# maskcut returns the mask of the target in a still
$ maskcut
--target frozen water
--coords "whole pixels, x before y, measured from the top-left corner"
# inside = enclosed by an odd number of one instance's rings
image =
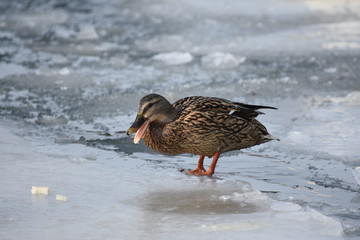
[[[0,188],[2,201],[0,218],[2,223],[0,235],[2,239],[68,239],[79,238],[96,239],[100,238],[107,239],[131,237],[137,239],[181,239],[185,238],[195,239],[212,237],[229,238],[233,236],[252,237],[257,236],[257,239],[268,239],[269,231],[274,239],[302,239],[306,238],[325,239],[342,239],[342,228],[339,222],[318,212],[296,204],[273,200],[259,191],[253,189],[249,183],[241,181],[213,179],[203,179],[169,172],[169,168],[152,168],[145,165],[148,160],[152,165],[151,158],[160,159],[144,155],[130,156],[84,146],[58,146],[38,140],[36,144],[45,144],[45,146],[36,146],[24,139],[13,135],[1,126],[0,131],[0,147],[2,154],[2,184]],[[50,188],[49,195],[32,195],[30,191],[33,185],[43,185]],[[89,152],[95,152],[99,155],[96,161],[89,161],[82,157]],[[161,181],[164,174],[168,176],[168,182]],[[19,151],[13,152],[15,146],[22,146]],[[54,151],[50,148],[61,148]],[[1,122],[9,126],[9,122]],[[67,156],[71,158],[69,163]]]
[[[317,1],[258,0],[254,1],[158,1],[100,1],[37,0],[33,1],[0,1],[0,141],[0,239],[238,239],[357,239],[360,235],[359,149],[360,135],[360,84],[359,80],[360,4],[357,0]],[[185,96],[198,95],[222,97],[241,102],[274,106],[280,110],[266,110],[258,119],[267,126],[270,133],[282,140],[223,155],[213,178],[190,177],[177,170],[195,168],[197,157],[188,155],[164,156],[154,153],[142,143],[136,145],[124,133],[134,119],[139,99],[150,92],[158,92],[173,101]],[[31,195],[31,186],[46,186],[51,189],[48,196]],[[68,201],[56,201],[56,195],[67,197]]]

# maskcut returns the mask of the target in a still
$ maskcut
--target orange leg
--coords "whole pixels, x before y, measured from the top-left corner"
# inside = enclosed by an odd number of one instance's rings
[[[192,171],[189,171],[188,173],[196,175],[207,176],[211,176],[214,174],[217,162],[220,156],[220,152],[216,152],[213,157],[212,163],[211,164],[208,170],[209,171],[205,171],[204,167],[203,169],[203,164],[204,156],[201,156],[198,163],[198,168]],[[199,168],[200,167],[202,168]]]
[[[202,172],[206,172],[205,168],[203,167],[203,163],[205,156],[201,155],[198,161],[197,168],[195,170],[191,170],[186,173],[191,174],[197,175]]]

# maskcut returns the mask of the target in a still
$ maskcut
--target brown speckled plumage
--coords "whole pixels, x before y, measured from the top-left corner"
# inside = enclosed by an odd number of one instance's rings
[[[234,102],[220,98],[196,96],[183,98],[170,105],[166,99],[159,95],[155,94],[151,94],[146,96],[141,100],[139,108],[139,114],[145,119],[142,121],[149,121],[148,126],[142,136],[145,144],[152,149],[161,153],[171,155],[185,153],[190,153],[202,156],[213,156],[217,153],[220,154],[229,151],[251,147],[275,139],[268,133],[266,128],[261,123],[255,119],[262,112],[256,111],[261,108],[275,108],[264,106],[250,105]],[[203,175],[211,175],[212,174],[201,174]],[[164,117],[170,115],[172,117]]]

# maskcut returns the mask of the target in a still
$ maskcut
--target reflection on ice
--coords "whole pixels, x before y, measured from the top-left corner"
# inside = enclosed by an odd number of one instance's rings
[[[209,234],[214,238],[226,239],[239,238],[251,238],[256,236],[257,239],[342,239],[342,227],[340,223],[313,210],[302,207],[295,203],[272,200],[259,191],[253,190],[249,183],[241,181],[230,181],[212,180],[198,181],[194,179],[197,183],[190,186],[182,186],[158,191],[151,190],[140,199],[139,204],[144,210],[144,218],[140,225],[141,236],[147,237],[151,236],[157,239],[201,239]]]
[[[199,184],[190,188],[170,189],[159,191],[152,191],[144,197],[143,204],[145,210],[149,211],[184,214],[227,214],[250,213],[263,211],[269,204],[272,201],[258,191],[253,190],[249,183],[239,181],[235,182],[222,183],[212,182],[199,183]]]

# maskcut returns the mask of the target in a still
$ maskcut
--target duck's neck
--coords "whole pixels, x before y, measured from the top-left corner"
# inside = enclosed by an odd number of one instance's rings
[[[164,124],[166,124],[173,121],[175,119],[176,115],[176,113],[174,109],[172,109],[170,110],[164,114],[161,115],[158,122]]]
[[[167,105],[165,109],[164,107],[158,115],[157,115],[155,120],[153,121],[162,124],[166,124],[173,121],[176,117],[177,113],[173,106],[169,103],[168,106]]]
[[[144,139],[143,139],[146,145],[153,149],[157,151],[159,151],[157,148],[161,145],[163,144],[163,130],[166,124],[166,123],[155,122],[151,122],[148,127],[147,131],[144,136]]]

